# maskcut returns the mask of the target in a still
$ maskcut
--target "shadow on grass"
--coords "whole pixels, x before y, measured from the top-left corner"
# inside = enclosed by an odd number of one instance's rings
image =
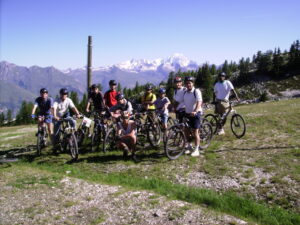
[[[289,149],[300,148],[300,146],[268,146],[264,147],[258,147],[242,148],[228,148],[216,150],[212,150],[212,152],[218,152],[235,151],[256,151],[265,150],[276,149],[280,149],[284,150],[285,149]]]

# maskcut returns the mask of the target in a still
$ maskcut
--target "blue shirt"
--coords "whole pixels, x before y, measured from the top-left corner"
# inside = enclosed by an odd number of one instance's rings
[[[37,99],[36,97],[35,103],[34,105],[38,106],[40,110],[39,114],[46,115],[50,115],[51,113],[51,109],[53,106],[54,101],[53,100],[51,97],[46,98],[48,99],[43,99],[42,97],[38,97]]]

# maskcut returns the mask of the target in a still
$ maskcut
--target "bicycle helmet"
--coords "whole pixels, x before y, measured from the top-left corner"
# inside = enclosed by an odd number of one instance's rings
[[[226,77],[226,73],[225,72],[221,72],[217,75],[220,77],[221,76]]]
[[[154,87],[150,84],[149,83],[146,87],[146,90],[152,90],[153,88]]]
[[[109,85],[117,85],[116,81],[114,80],[110,80],[109,83]]]
[[[125,98],[124,94],[120,94],[122,93],[118,94],[116,97],[117,102],[118,101]]]
[[[44,93],[48,93],[48,90],[46,88],[42,88],[41,90],[40,88],[40,94]]]
[[[67,95],[68,94],[68,90],[66,88],[62,88],[61,90],[60,88],[60,94],[63,95]]]
[[[185,77],[184,81],[187,82],[194,82],[194,77],[188,76],[189,77]]]
[[[91,87],[91,89],[95,89],[99,87],[95,84],[94,83]]]
[[[166,93],[166,89],[164,88],[160,88],[159,91],[160,94],[165,94]]]
[[[180,77],[175,77],[174,80],[175,83],[180,82],[182,82],[182,78]]]

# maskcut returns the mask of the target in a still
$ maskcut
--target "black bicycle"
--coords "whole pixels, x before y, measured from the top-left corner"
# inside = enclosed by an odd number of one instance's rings
[[[231,115],[230,125],[232,133],[234,134],[236,138],[241,138],[245,135],[246,131],[246,124],[244,118],[234,110],[232,106],[232,102],[229,102],[229,110],[221,116],[222,115],[216,114],[207,114],[205,117],[210,123],[212,125],[213,129],[213,133],[216,134],[219,128],[220,130],[225,124],[227,120],[227,118],[231,113],[232,117]],[[215,102],[213,102],[214,105],[218,104]]]
[[[159,123],[158,121],[154,119],[154,112],[150,111],[145,111],[147,112],[137,112],[134,114],[134,118],[133,118],[136,124],[137,130],[137,144],[141,146],[145,146],[145,142],[149,142],[152,147],[155,147],[159,146],[160,142],[161,142],[162,134]]]
[[[38,131],[36,135],[37,137],[37,143],[36,147],[37,149],[37,153],[36,151],[37,156],[40,156],[41,154],[42,147],[43,148],[47,146],[47,139],[48,135],[46,127],[43,125],[39,125],[38,127]],[[43,120],[41,121],[44,121],[44,117],[40,117],[38,118]]]
[[[61,120],[60,118],[61,124],[59,130],[59,137],[57,141],[57,145],[61,152],[62,151],[69,152],[72,158],[72,159],[77,160],[78,158],[78,148],[77,139],[75,133],[75,128],[71,127],[70,122],[70,118],[62,118]],[[72,118],[75,119],[77,118]]]
[[[182,122],[183,123],[178,123],[172,126],[167,130],[168,134],[165,143],[164,148],[166,156],[171,160],[177,159],[179,157],[185,152],[185,147],[188,140],[190,141],[193,135],[192,135],[190,127],[188,123],[189,119],[185,116],[184,115]],[[202,119],[201,124],[199,130],[200,142],[200,146],[199,144],[200,149],[204,149],[208,148],[211,142],[213,135],[213,129],[211,125],[206,119]],[[186,135],[185,130],[188,131],[188,135]]]

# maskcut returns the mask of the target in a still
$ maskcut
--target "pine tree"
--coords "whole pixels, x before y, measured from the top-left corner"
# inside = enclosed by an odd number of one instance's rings
[[[207,63],[202,67],[203,79],[203,88],[204,86],[203,98],[204,102],[208,102],[212,99],[213,93],[213,80],[211,75],[210,70],[208,63]]]
[[[118,82],[117,88],[117,92],[121,92],[122,90],[122,88],[120,82]]]
[[[3,126],[4,125],[5,117],[4,113],[2,112],[0,115],[0,126]]]
[[[88,94],[84,93],[83,97],[80,103],[79,102],[78,110],[81,112],[85,112],[88,99],[87,100],[87,95]]]
[[[71,100],[72,100],[76,107],[78,107],[79,103],[78,95],[77,92],[71,91],[69,96]]]
[[[12,110],[10,109],[8,109],[6,116],[7,123],[10,124],[12,121]]]

